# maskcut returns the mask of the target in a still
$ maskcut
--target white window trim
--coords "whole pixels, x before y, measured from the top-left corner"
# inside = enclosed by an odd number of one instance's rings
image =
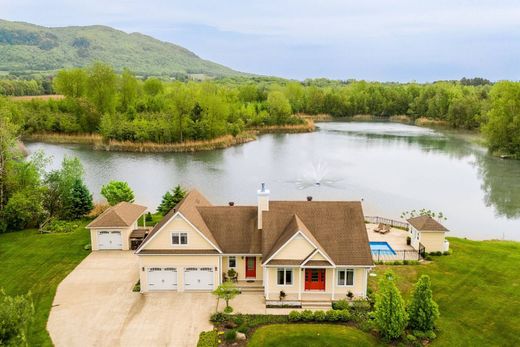
[[[171,235],[171,242],[172,246],[177,247],[184,247],[188,246],[189,242],[188,237],[188,232],[172,232]],[[179,238],[179,244],[174,244],[173,241],[173,237],[176,233],[177,234]],[[181,241],[181,234],[186,234],[186,244],[182,244]]]
[[[229,256],[228,259],[228,268],[231,269],[236,269],[237,267],[237,257],[235,256]],[[235,266],[230,266],[230,262],[231,258],[234,258],[235,260]]]
[[[341,287],[354,287],[355,281],[355,270],[352,268],[337,268],[336,271],[336,286]],[[347,271],[350,270],[352,271],[352,283],[351,285],[347,284]],[[345,272],[345,284],[339,284],[340,277],[339,272],[340,272],[343,271]]]
[[[276,283],[278,287],[294,286],[294,272],[293,268],[277,267],[276,270]],[[283,280],[284,279],[283,284],[279,284],[278,281],[278,274],[279,270],[283,270],[284,274]],[[289,284],[287,284],[286,279],[286,275],[287,271],[291,271],[291,283]]]

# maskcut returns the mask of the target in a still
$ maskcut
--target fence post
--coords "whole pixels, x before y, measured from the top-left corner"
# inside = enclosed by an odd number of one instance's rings
[[[378,263],[380,260],[380,250],[378,250]]]

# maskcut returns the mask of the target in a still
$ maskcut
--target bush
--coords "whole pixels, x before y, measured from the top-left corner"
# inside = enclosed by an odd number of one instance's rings
[[[233,312],[233,308],[230,306],[226,306],[224,309],[224,313],[229,314]]]
[[[236,338],[236,330],[227,330],[224,334],[224,339],[229,342],[234,341]]]
[[[414,286],[412,293],[412,297],[407,309],[409,317],[409,326],[411,329],[425,331],[431,331],[435,326],[435,322],[439,315],[439,311],[437,303],[433,299],[430,277],[423,274]]]
[[[431,341],[432,340],[436,339],[437,336],[434,331],[430,330],[426,332],[425,335],[426,338]]]
[[[423,332],[419,330],[413,330],[413,335],[418,339],[424,339],[426,338],[426,334]]]
[[[52,219],[43,227],[44,231],[52,233],[65,233],[72,232],[79,228],[80,224],[78,222],[72,221],[68,221],[62,220]]]
[[[398,260],[396,261],[395,261],[391,264],[396,265],[404,265],[403,261]]]
[[[443,252],[444,257],[445,256],[450,255],[453,253],[451,252],[453,251],[450,250]]]
[[[367,333],[372,331],[375,329],[375,325],[373,321],[371,320],[364,320],[359,323],[359,329]]]
[[[199,340],[197,344],[197,347],[216,347],[219,345],[218,338],[218,332],[215,330],[205,332],[201,332],[199,336]]]
[[[90,249],[92,248],[90,242],[89,244],[85,244],[83,248],[84,248],[84,250],[88,251],[92,250]]]
[[[348,301],[344,299],[342,299],[332,303],[332,308],[335,310],[342,310],[349,309],[350,307],[350,305]]]
[[[314,318],[313,312],[310,310],[305,310],[301,312],[301,320],[305,322],[308,322],[313,320]]]
[[[337,310],[331,309],[326,312],[326,320],[330,322],[335,322],[339,320],[339,311]]]
[[[27,328],[31,321],[34,314],[34,308],[31,296],[31,294],[15,296],[7,296],[3,290],[0,293],[0,346],[17,346],[26,345],[25,336]]]
[[[248,326],[244,324],[245,325],[241,325],[237,330],[239,332],[245,334],[249,331],[249,327]]]
[[[243,324],[244,324],[244,320],[243,316],[239,315],[233,315],[235,316],[231,316],[231,318],[236,325],[239,326]]]
[[[224,313],[220,312],[216,312],[218,313],[214,313],[210,318],[210,321],[214,323],[221,323],[225,321],[228,317],[229,316]]]
[[[432,261],[433,260],[432,256],[428,255],[430,254],[425,254],[424,259],[428,261]]]
[[[394,282],[395,275],[391,272],[387,272],[379,282],[379,291],[376,296],[375,311],[375,319],[378,328],[381,334],[384,338],[389,340],[399,338],[403,333],[407,325],[408,315],[405,308],[405,304],[400,292]]]
[[[338,310],[338,319],[339,321],[346,322],[350,320],[351,316],[350,311],[346,309],[344,310]]]
[[[322,322],[326,320],[326,315],[324,311],[320,310],[314,312],[314,321],[318,322]]]
[[[406,339],[407,341],[412,343],[412,344],[416,342],[417,340],[417,339],[414,335],[410,334],[409,333],[406,337]]]
[[[135,292],[140,292],[141,287],[140,286],[140,280],[138,280],[134,286],[132,291]]]
[[[368,300],[363,299],[354,300],[350,308],[352,312],[358,312],[367,313],[372,309],[371,304]]]
[[[293,310],[293,311],[290,312],[288,316],[289,321],[293,322],[297,322],[302,320],[302,314],[298,311]]]

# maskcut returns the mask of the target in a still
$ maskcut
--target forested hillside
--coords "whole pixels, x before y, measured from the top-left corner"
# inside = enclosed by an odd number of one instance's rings
[[[25,73],[44,72],[50,72],[69,67],[81,67],[86,66],[95,61],[102,61],[112,65],[117,71],[122,71],[123,67],[128,67],[139,75],[160,75],[178,77],[193,74],[201,74],[209,76],[221,76],[238,75],[239,73],[221,65],[200,58],[192,52],[175,44],[160,41],[151,37],[138,33],[129,34],[106,26],[80,26],[56,28],[50,28],[19,22],[0,20],[0,72],[21,72]]]

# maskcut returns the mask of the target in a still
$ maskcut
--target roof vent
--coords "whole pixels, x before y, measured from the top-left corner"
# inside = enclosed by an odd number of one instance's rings
[[[234,202],[232,201],[231,200],[228,204],[230,205],[228,206],[234,206]]]
[[[312,201],[313,197],[311,196],[307,196],[307,201]]]

